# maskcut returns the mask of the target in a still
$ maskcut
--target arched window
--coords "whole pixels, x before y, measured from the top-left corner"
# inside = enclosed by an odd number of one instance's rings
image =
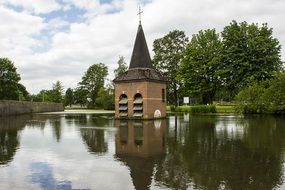
[[[143,117],[143,98],[141,94],[140,93],[136,93],[138,94],[135,94],[134,98],[133,107],[133,117]]]
[[[127,117],[128,115],[128,100],[127,95],[123,94],[122,94],[119,99],[119,117]]]

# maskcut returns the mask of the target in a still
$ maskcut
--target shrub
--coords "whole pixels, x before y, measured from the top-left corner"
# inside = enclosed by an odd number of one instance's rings
[[[173,105],[170,106],[170,111],[173,112],[177,111],[176,110],[176,107]]]
[[[197,113],[215,113],[217,112],[216,107],[215,105],[197,105],[193,106],[180,106],[176,107],[175,111],[178,112],[188,112],[196,114]]]
[[[278,114],[285,114],[285,72],[277,73],[273,79],[260,83],[256,82],[247,87],[240,91],[237,97],[240,103],[238,107],[239,112],[247,114],[263,113]]]
[[[197,106],[192,106],[191,109],[191,113],[215,113],[217,112],[216,107],[215,105],[195,105]]]

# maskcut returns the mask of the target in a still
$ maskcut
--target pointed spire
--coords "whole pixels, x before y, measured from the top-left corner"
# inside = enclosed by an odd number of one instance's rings
[[[129,69],[138,68],[153,68],[151,61],[150,55],[148,49],[145,37],[141,23],[140,22],[138,29],[134,46],[130,64]]]

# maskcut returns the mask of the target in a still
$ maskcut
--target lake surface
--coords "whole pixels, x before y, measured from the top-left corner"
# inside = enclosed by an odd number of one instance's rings
[[[46,190],[55,189],[114,189],[118,190],[133,189],[218,189],[232,189],[240,190],[251,189],[258,190],[285,189],[284,179],[285,137],[285,118],[268,116],[254,116],[250,117],[232,116],[209,116],[169,115],[167,119],[154,121],[132,121],[114,120],[112,114],[57,114],[53,115],[36,115],[0,118],[0,189],[42,189]]]

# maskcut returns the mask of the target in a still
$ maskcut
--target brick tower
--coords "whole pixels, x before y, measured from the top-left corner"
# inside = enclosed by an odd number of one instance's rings
[[[114,79],[115,89],[115,118],[136,119],[147,119],[162,118],[166,117],[166,82],[162,75],[157,71],[154,68],[152,64],[145,37],[141,23],[140,22],[138,29],[134,46],[132,55],[131,60],[128,71]]]

